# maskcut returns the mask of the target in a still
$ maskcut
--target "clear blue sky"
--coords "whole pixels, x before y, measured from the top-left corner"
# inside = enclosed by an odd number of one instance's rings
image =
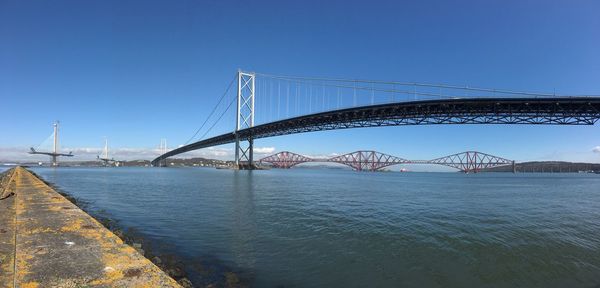
[[[62,146],[72,148],[101,147],[105,136],[110,139],[112,147],[149,148],[158,146],[161,138],[167,138],[171,147],[183,144],[200,125],[238,68],[266,73],[441,83],[569,94],[600,94],[600,2],[596,1],[185,1],[0,1],[0,149],[11,151],[38,145],[51,133],[51,123],[58,118],[62,124]],[[472,149],[520,160],[556,159],[600,162],[600,154],[592,151],[600,142],[600,124],[592,127],[512,126],[428,126],[361,129],[312,133],[258,140],[256,146],[320,155],[366,149],[373,149],[407,158],[426,159]],[[232,129],[233,122],[215,127],[214,134]]]

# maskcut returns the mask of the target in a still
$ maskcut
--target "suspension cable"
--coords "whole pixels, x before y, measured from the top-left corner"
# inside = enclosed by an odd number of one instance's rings
[[[356,90],[367,91],[383,92],[392,93],[396,93],[400,94],[425,96],[436,97],[441,96],[437,93],[415,92],[407,90],[396,90],[377,88],[373,88],[362,86],[349,86],[338,84],[319,84],[324,87],[341,88],[352,89],[354,92],[354,104],[356,107],[357,101],[357,97]],[[313,82],[309,80],[308,81],[298,80],[289,80],[290,83],[301,84],[306,84],[307,93],[309,101],[309,107],[312,107],[312,94],[313,90],[311,86]],[[442,98],[454,99],[459,97],[457,96],[451,96],[447,95]],[[314,101],[317,103],[317,100]]]
[[[222,118],[230,108],[232,105],[232,104],[236,102],[235,100],[237,100],[237,94],[235,98],[234,96],[232,99],[225,110],[224,110],[214,123],[210,126],[206,132],[201,136],[199,141],[204,139],[205,137],[212,129]]]
[[[339,82],[371,84],[382,84],[419,87],[438,88],[457,90],[462,90],[494,93],[530,96],[549,97],[565,97],[563,95],[552,93],[538,93],[497,89],[481,88],[477,87],[461,86],[442,84],[432,84],[412,82],[383,81],[375,80],[355,79],[333,78],[305,77],[279,75],[260,73],[257,72],[256,75],[276,79],[285,79],[296,80],[311,81],[334,82]],[[594,97],[599,95],[569,95],[571,96]]]
[[[193,136],[189,138],[187,142],[183,145],[186,145],[191,142],[194,138],[201,130],[206,124],[207,122],[214,113],[220,104],[231,88],[234,82],[237,77],[237,73],[231,81],[223,94],[220,98],[218,102],[214,107],[208,116],[204,121],[201,126],[197,129]]]

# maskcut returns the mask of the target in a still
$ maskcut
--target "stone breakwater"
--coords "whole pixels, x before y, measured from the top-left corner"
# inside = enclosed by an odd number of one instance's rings
[[[23,167],[17,167],[4,173],[0,178],[0,286],[5,287],[181,287],[178,283],[133,248],[125,243],[116,235]]]

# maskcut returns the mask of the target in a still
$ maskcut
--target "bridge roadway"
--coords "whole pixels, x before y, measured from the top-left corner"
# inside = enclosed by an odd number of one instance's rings
[[[158,157],[151,162],[153,166],[159,165],[160,161],[172,156],[199,149],[235,142],[237,136],[240,140],[255,139],[307,132],[353,128],[410,125],[454,124],[522,124],[545,125],[593,125],[600,117],[600,97],[549,97],[547,98],[475,98],[447,99],[403,102],[357,107],[300,116],[259,125],[238,131],[236,136],[234,132],[224,134],[189,144],[170,151]]]

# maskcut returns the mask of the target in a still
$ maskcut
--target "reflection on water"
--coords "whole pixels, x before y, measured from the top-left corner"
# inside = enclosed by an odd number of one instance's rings
[[[255,287],[305,287],[328,286],[359,287],[481,287],[592,287],[600,282],[600,176],[584,174],[512,174],[408,173],[359,173],[345,170],[303,169],[259,171],[238,171],[195,168],[34,168],[36,172],[65,191],[88,202],[92,211],[104,211],[127,227],[133,227],[168,250],[179,254],[190,262],[210,261],[237,271]]]

